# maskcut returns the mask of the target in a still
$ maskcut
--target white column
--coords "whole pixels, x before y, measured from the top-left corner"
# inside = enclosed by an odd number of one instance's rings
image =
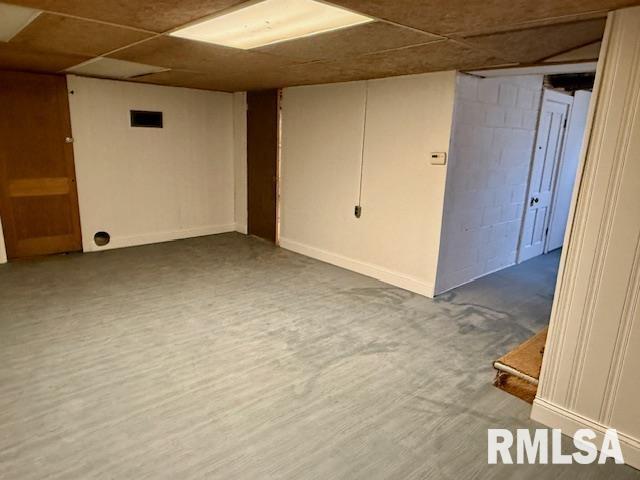
[[[7,261],[6,251],[5,247],[3,231],[1,221],[0,223],[0,264],[6,263]]]
[[[538,394],[532,412],[533,419],[571,434],[578,428],[590,428],[601,431],[609,427],[618,429],[626,463],[640,468],[640,318],[640,6],[610,13],[601,57],[590,122],[587,128],[591,133],[583,153],[582,178],[574,202],[569,240],[563,256]]]

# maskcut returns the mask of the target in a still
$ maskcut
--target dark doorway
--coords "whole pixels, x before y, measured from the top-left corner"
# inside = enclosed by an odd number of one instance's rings
[[[81,235],[66,78],[62,76],[11,72],[0,72],[0,172],[0,208],[8,259],[82,250]]]
[[[248,233],[276,243],[277,230],[278,156],[279,110],[279,90],[269,90],[247,93],[247,170],[248,192]]]

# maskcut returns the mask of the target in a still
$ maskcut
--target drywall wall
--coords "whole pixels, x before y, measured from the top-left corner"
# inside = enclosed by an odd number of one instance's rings
[[[494,77],[484,79],[459,73],[457,79],[453,133],[447,178],[442,237],[436,287],[436,293],[443,292],[515,263],[529,173],[539,114],[543,77],[538,75]]]
[[[430,151],[447,152],[450,138],[455,82],[455,72],[437,73],[361,82],[290,88],[284,90],[282,104],[281,199],[281,246],[382,280],[388,283],[428,296],[433,295],[443,207],[446,166],[430,164]],[[354,217],[354,206],[358,203],[361,172],[361,150],[364,144],[364,167],[362,173],[362,217]],[[368,88],[366,135],[363,140],[365,98]]]
[[[235,193],[234,198],[234,214],[236,231],[247,234],[248,229],[247,222],[248,218],[247,203],[247,113],[246,92],[236,92],[233,98],[234,134],[234,189]]]
[[[0,264],[8,262],[7,261],[6,249],[5,246],[1,220],[0,222]]]
[[[637,60],[640,56],[640,7],[610,12],[601,56],[587,131],[591,132],[587,146],[579,192],[574,198],[568,242],[564,247],[537,397],[532,410],[532,418],[550,427],[563,429],[563,434],[572,435],[578,428],[591,428],[600,434],[599,445],[605,428],[617,428],[626,463],[640,469],[640,417],[638,408],[640,359],[640,216],[637,211],[640,200],[640,74]]]
[[[234,205],[234,102],[231,94],[69,76],[70,104],[84,251],[101,250],[92,239],[97,231],[107,231],[111,236],[111,242],[105,248],[115,248],[235,230]],[[131,128],[129,118],[130,109],[160,111],[164,113],[164,128]]]
[[[573,191],[583,143],[591,95],[590,91],[577,91],[574,95],[573,103],[567,129],[565,145],[557,177],[546,248],[549,251],[559,248],[563,245]]]

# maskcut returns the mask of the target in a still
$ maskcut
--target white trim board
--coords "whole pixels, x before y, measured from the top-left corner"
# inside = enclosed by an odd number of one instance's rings
[[[434,285],[398,272],[392,271],[382,267],[343,256],[335,253],[300,243],[296,241],[281,237],[279,243],[282,248],[358,273],[374,278],[383,282],[430,298],[434,298]]]
[[[593,430],[597,436],[594,441],[597,445],[601,445],[603,439],[604,433],[608,427],[591,419],[574,412],[568,410],[553,403],[537,397],[534,401],[531,413],[531,419],[544,425],[550,428],[561,429],[563,434],[571,436],[579,429],[585,428]],[[637,469],[640,469],[640,441],[637,440],[630,436],[618,431],[618,435],[625,462],[627,464]]]
[[[236,224],[228,224],[226,225],[213,225],[180,230],[157,232],[126,236],[121,236],[113,235],[108,245],[101,247],[97,246],[92,242],[87,245],[83,245],[83,252],[96,252],[106,250],[136,246],[166,242],[170,241],[231,232],[236,231]]]
[[[546,75],[559,74],[588,73],[595,72],[598,63],[594,61],[584,62],[560,64],[554,64],[540,65],[525,67],[511,67],[490,69],[469,71],[465,72],[482,77],[489,77],[515,75],[517,76],[528,75]]]

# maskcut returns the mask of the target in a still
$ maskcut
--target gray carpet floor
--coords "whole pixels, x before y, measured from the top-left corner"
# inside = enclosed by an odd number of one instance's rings
[[[236,233],[91,254],[61,256],[0,266],[0,478],[15,479],[329,479],[640,478],[640,472],[625,466],[487,466],[486,428],[536,428],[528,418],[529,405],[493,387],[491,362],[543,327],[548,320],[559,254],[547,255],[490,276],[431,300]]]

